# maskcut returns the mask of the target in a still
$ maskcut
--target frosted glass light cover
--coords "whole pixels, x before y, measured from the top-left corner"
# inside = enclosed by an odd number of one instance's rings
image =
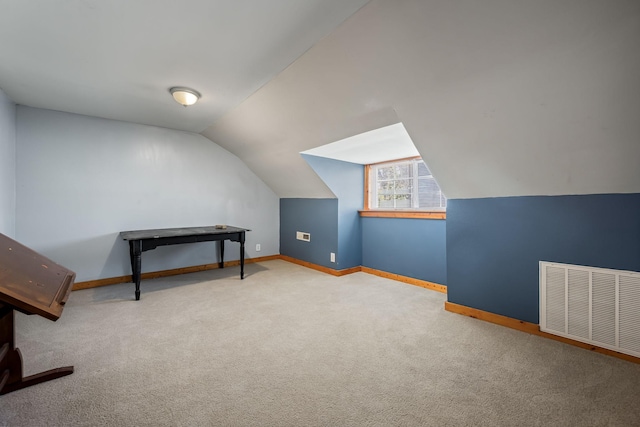
[[[174,99],[183,106],[187,106],[195,104],[199,98],[200,94],[193,90],[186,88],[171,88],[170,91]]]

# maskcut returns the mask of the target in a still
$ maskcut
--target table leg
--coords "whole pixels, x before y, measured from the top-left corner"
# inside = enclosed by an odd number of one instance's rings
[[[240,236],[240,256],[241,276],[241,280],[244,279],[244,250],[245,238],[245,234],[243,231]]]
[[[130,261],[132,269],[132,273],[133,275],[134,265],[134,251],[133,242],[131,241],[129,241],[130,257]]]
[[[220,240],[220,257],[219,268],[224,268],[224,240]]]
[[[129,240],[130,248],[130,252],[132,272],[132,280],[135,285],[135,299],[140,301],[140,288],[141,266],[141,240]]]

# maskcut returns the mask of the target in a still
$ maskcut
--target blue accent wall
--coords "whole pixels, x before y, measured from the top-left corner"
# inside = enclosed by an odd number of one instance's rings
[[[539,260],[634,271],[640,271],[640,194],[605,194],[598,195],[509,197],[501,198],[448,200],[447,217],[447,257],[448,301],[534,323],[539,323],[539,287],[538,282]]]
[[[332,252],[336,253],[338,249],[338,199],[318,199],[284,198],[280,200],[280,254],[334,269],[336,264],[331,263],[329,255]],[[311,241],[307,242],[296,239],[296,231],[311,233]]]
[[[358,211],[364,207],[364,169],[363,165],[303,154],[302,156],[337,197],[337,233],[338,245],[336,263],[327,264],[328,254],[327,245],[322,245],[313,254],[301,252],[309,247],[302,244],[291,246],[285,240],[290,233],[288,221],[295,221],[290,214],[291,207],[281,203],[281,232],[287,235],[281,238],[282,254],[339,270],[362,265],[374,269],[446,285],[447,281],[446,250],[446,220],[436,220],[389,218],[361,218]],[[310,222],[314,222],[316,218],[328,224],[327,219],[319,216],[327,215],[327,211],[311,208],[305,208]],[[296,211],[306,204],[319,203],[308,199],[296,199]],[[333,235],[327,233],[327,237],[333,239]]]
[[[336,196],[338,200],[338,248],[336,256],[336,263],[331,263],[331,268],[340,270],[362,265],[362,237],[361,224],[358,211],[364,207],[364,166],[359,164],[303,154],[303,157]]]
[[[364,217],[362,221],[362,250],[363,266],[379,270],[446,285],[447,281],[446,248],[446,220],[440,220]]]

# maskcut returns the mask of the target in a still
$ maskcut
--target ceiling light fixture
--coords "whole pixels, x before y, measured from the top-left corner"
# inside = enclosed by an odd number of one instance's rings
[[[177,102],[186,107],[195,104],[201,96],[198,92],[192,89],[187,88],[183,87],[174,87],[170,89],[170,91],[173,97]]]

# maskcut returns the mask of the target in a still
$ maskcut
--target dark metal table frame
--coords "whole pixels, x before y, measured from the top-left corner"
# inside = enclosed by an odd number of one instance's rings
[[[244,253],[245,233],[248,229],[229,226],[223,229],[212,226],[200,227],[174,228],[145,230],[125,231],[120,233],[121,237],[129,242],[130,256],[132,271],[132,281],[135,285],[135,299],[140,300],[141,259],[142,252],[154,249],[159,246],[212,241],[218,241],[220,250],[219,268],[224,268],[224,240],[240,242],[240,277],[244,280]]]

